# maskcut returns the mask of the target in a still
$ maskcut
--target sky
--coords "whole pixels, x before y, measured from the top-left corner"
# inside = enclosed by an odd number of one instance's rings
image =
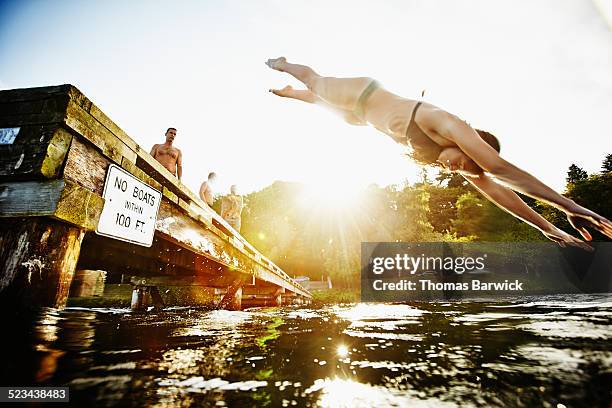
[[[394,93],[416,99],[425,91],[424,99],[499,137],[504,157],[558,190],[563,190],[567,168],[573,162],[590,172],[598,171],[605,153],[612,153],[612,0],[528,0],[283,1],[279,0],[243,1],[4,1],[0,1],[0,89],[73,83],[146,150],[163,141],[166,127],[177,127],[175,145],[183,151],[183,181],[195,192],[210,170],[219,174],[218,192],[224,192],[234,183],[244,193],[263,188],[276,180],[354,187],[375,183],[385,185],[418,180],[419,169],[404,156],[404,150],[384,135],[371,128],[349,126],[330,113],[315,106],[276,97],[266,91],[271,87],[301,86],[295,79],[265,67],[265,59],[285,55],[290,62],[309,64],[324,76],[373,76]]]

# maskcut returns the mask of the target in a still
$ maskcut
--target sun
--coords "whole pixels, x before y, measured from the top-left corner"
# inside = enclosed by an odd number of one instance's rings
[[[347,357],[349,353],[348,347],[346,345],[342,344],[337,347],[337,355],[340,357]]]
[[[326,179],[304,184],[303,189],[298,198],[299,204],[302,208],[330,212],[347,212],[358,208],[362,201],[365,195],[365,187],[344,180],[343,181]]]

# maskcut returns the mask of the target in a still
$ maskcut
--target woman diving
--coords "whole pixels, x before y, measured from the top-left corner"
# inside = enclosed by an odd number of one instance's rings
[[[459,173],[486,197],[502,209],[541,231],[546,237],[563,245],[568,244],[589,249],[587,244],[556,227],[528,206],[513,190],[545,202],[566,213],[569,223],[589,242],[592,238],[587,228],[593,228],[612,239],[612,222],[555,191],[527,172],[500,157],[500,145],[496,137],[487,132],[475,129],[456,116],[428,103],[400,97],[383,88],[377,81],[367,77],[347,78],[325,77],[318,74],[308,66],[290,63],[283,57],[268,60],[266,64],[272,69],[290,74],[306,85],[306,90],[296,90],[289,86],[278,90],[269,90],[276,95],[326,106],[340,113],[346,122],[355,125],[371,125],[395,140],[412,148],[412,156],[419,164],[439,166],[451,171]]]

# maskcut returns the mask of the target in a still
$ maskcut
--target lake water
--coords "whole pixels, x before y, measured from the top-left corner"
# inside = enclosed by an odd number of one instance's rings
[[[174,308],[148,314],[136,314],[124,309],[85,309],[45,310],[32,321],[3,317],[1,385],[69,386],[71,406],[143,406],[166,407],[203,406],[321,406],[325,407],[424,406],[481,406],[610,407],[612,399],[612,295],[570,295],[520,299],[506,302],[480,302],[341,305],[318,309],[280,308],[237,312]]]

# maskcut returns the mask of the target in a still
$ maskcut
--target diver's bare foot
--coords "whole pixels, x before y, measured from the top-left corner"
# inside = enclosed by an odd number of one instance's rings
[[[291,85],[287,85],[287,86],[281,89],[270,89],[269,91],[276,95],[281,97],[285,97],[299,100],[310,103],[315,103],[317,99],[316,95],[308,89],[302,90],[298,90],[294,89]]]
[[[293,89],[291,85],[288,85],[281,89],[270,89],[269,91],[278,96],[283,97],[294,97],[295,90]]]
[[[284,57],[278,57],[280,58],[270,59],[266,60],[266,65],[270,67],[272,69],[277,70],[282,72],[283,70],[284,65],[286,62],[286,58]]]

